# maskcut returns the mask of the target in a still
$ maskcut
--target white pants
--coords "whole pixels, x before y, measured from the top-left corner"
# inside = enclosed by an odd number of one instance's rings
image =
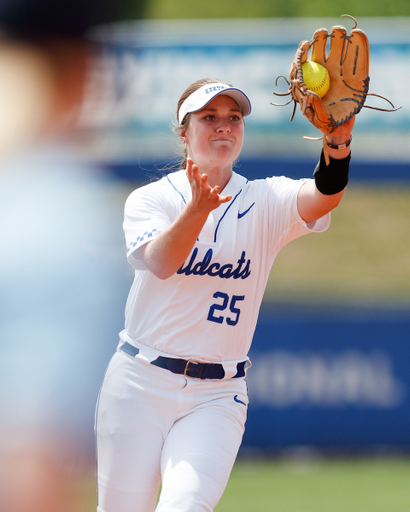
[[[97,457],[98,512],[154,512],[159,488],[162,480],[162,490],[156,512],[211,512],[218,502],[225,488],[243,436],[248,402],[246,384],[243,378],[216,381],[191,379],[152,365],[148,362],[119,351],[114,356],[109,365],[100,394],[96,417]]]

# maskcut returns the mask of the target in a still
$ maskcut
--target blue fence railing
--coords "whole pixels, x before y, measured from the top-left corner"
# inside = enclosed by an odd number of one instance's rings
[[[279,176],[284,175],[295,179],[312,176],[317,160],[313,159],[272,158],[255,159],[245,158],[240,159],[235,171],[251,180],[263,178],[274,175]],[[378,181],[404,182],[410,180],[410,162],[394,162],[390,161],[380,162],[369,162],[352,159],[350,177],[350,182],[371,180]],[[153,178],[161,176],[161,169],[166,169],[170,161],[152,162],[124,161],[126,162],[109,163],[105,166],[114,176],[127,181],[144,182]]]

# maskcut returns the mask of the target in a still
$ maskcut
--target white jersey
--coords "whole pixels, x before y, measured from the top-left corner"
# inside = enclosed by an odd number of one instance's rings
[[[184,169],[134,191],[126,201],[124,228],[126,239],[128,260],[135,270],[135,276],[127,302],[124,335],[165,353],[179,357],[207,362],[242,360],[246,359],[251,343],[270,270],[278,251],[288,242],[307,233],[325,231],[330,223],[330,213],[309,226],[301,219],[297,208],[297,194],[305,180],[295,180],[284,177],[274,177],[261,180],[250,181],[234,172],[222,195],[232,195],[232,200],[221,205],[210,213],[195,245],[186,261],[174,275],[163,281],[148,270],[139,256],[139,248],[157,236],[173,222],[191,199],[191,188]]]

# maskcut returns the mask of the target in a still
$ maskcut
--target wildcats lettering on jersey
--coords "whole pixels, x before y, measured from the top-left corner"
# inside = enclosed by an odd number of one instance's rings
[[[240,259],[238,259],[236,269],[233,264],[228,264],[222,265],[216,262],[212,263],[213,249],[208,249],[202,261],[195,262],[198,252],[198,248],[195,248],[187,265],[185,267],[183,264],[176,274],[197,275],[201,276],[208,275],[212,277],[219,277],[225,279],[233,278],[234,279],[246,279],[251,273],[250,266],[251,260],[245,260],[245,251],[242,252]]]

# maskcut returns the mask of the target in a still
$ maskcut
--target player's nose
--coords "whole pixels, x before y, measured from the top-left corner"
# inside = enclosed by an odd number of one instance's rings
[[[225,119],[220,119],[220,120],[217,127],[217,131],[220,132],[230,132],[231,128],[228,121]]]

